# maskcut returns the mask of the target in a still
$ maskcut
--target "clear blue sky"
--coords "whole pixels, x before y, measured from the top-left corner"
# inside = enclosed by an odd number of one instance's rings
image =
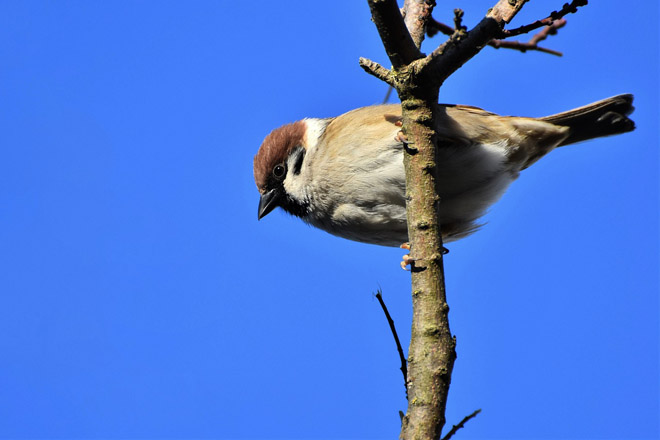
[[[327,117],[382,100],[387,88],[358,68],[358,56],[388,63],[364,1],[321,2],[125,1],[5,1],[0,7],[0,438],[317,438],[390,439],[399,436],[398,414],[406,405],[394,343],[373,293],[380,286],[407,346],[410,315],[409,275],[398,267],[403,251],[349,242],[318,231],[278,211],[257,223],[258,195],[252,177],[252,159],[265,135],[276,126],[308,116]],[[566,54],[563,58],[487,48],[449,80],[441,91],[441,101],[477,105],[502,114],[543,116],[623,92],[635,93],[637,132],[557,150],[525,172],[486,217],[488,224],[474,236],[451,245],[446,261],[452,329],[459,343],[447,417],[450,425],[478,407],[484,410],[457,439],[658,438],[659,399],[658,14],[658,2],[600,0],[569,16],[569,25],[544,44]],[[454,6],[464,7],[466,24],[473,25],[496,0],[441,2],[435,16],[450,23]],[[529,3],[514,26],[542,17],[563,2]],[[427,41],[426,51],[440,42]]]

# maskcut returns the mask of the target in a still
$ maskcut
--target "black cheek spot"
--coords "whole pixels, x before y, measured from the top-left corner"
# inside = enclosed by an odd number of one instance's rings
[[[293,164],[292,171],[294,175],[299,175],[301,171],[302,166],[306,151],[302,146],[296,146],[290,155],[293,160]]]

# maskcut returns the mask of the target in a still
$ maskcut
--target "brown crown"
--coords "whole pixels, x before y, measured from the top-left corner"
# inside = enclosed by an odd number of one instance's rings
[[[254,176],[257,187],[261,191],[265,188],[269,176],[274,166],[285,161],[292,149],[302,144],[306,128],[306,124],[302,121],[298,121],[283,126],[272,131],[264,140],[254,159]]]

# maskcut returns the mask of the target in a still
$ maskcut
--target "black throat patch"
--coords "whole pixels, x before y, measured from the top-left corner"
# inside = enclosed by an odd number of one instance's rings
[[[306,217],[309,213],[309,203],[305,202],[301,202],[293,198],[285,192],[282,200],[279,205],[288,213],[298,217]]]

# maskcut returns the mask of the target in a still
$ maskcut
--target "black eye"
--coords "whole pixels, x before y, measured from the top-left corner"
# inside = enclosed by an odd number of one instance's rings
[[[286,171],[286,167],[282,164],[277,164],[273,169],[273,176],[277,178],[277,179],[281,179],[285,177]]]

